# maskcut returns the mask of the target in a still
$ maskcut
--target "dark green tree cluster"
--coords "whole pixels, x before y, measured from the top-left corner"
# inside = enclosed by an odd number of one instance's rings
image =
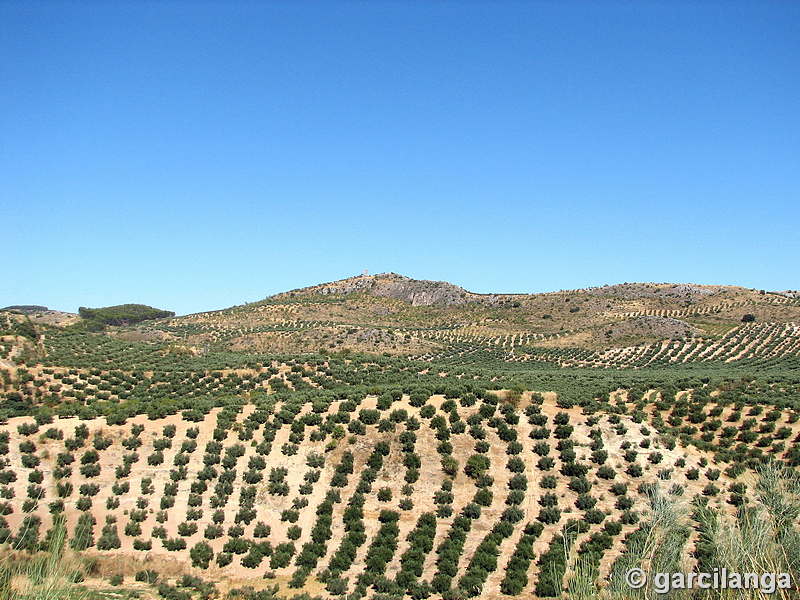
[[[437,548],[436,572],[431,583],[436,592],[442,594],[451,589],[452,579],[456,576],[460,557],[463,551],[467,535],[472,525],[472,520],[460,514],[454,520],[447,535]]]
[[[363,513],[364,495],[356,492],[351,498],[344,512],[343,518],[345,533],[339,547],[331,558],[328,568],[329,572],[335,577],[349,569],[356,556],[357,551],[366,541],[365,529],[363,521]]]
[[[466,597],[475,597],[480,595],[488,575],[497,569],[497,558],[499,554],[499,547],[503,540],[511,536],[514,530],[513,525],[507,521],[502,520],[494,524],[492,529],[484,538],[476,549],[469,563],[465,573],[458,582],[458,588]]]
[[[525,528],[521,537],[506,567],[506,574],[501,583],[501,593],[508,595],[518,595],[525,589],[528,583],[527,573],[530,563],[534,559],[533,544],[540,535],[543,530],[543,526],[539,523],[529,523]]]
[[[400,515],[396,511],[382,510],[379,515],[380,527],[368,549],[365,559],[365,569],[360,575],[358,581],[360,585],[373,585],[378,577],[383,575],[389,562],[392,558],[397,547],[399,531],[398,521]]]
[[[395,579],[397,585],[410,592],[422,574],[425,558],[433,548],[433,543],[436,531],[436,516],[432,513],[424,513],[418,518],[415,528],[406,536],[410,546],[402,555],[400,559],[401,568]]]
[[[176,313],[157,309],[143,304],[126,304],[93,309],[84,307],[79,307],[79,316],[83,319],[87,329],[91,330],[97,326],[112,325],[117,326],[134,324],[149,320],[174,317]]]

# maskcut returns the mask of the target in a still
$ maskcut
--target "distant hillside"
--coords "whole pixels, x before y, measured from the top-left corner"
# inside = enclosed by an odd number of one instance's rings
[[[542,294],[475,294],[451,283],[419,280],[392,273],[367,276],[359,276],[282,293],[255,303],[224,310],[181,317],[153,325],[154,330],[190,346],[232,350],[247,353],[272,352],[335,352],[343,350],[412,357],[420,359],[529,361],[600,367],[628,367],[661,360],[702,361],[755,359],[800,355],[800,339],[793,324],[800,323],[800,300],[789,296],[732,286],[656,283],[632,283]]]
[[[732,288],[724,286],[717,286],[682,284],[626,283],[587,289],[592,294],[632,299],[637,298],[658,298],[675,299],[693,303],[699,300],[712,295],[723,295]]]
[[[394,273],[354,277],[281,293],[257,302],[223,310],[177,317],[171,312],[136,304],[80,310],[81,321],[72,329],[99,332],[111,326],[110,334],[125,340],[172,344],[174,352],[202,353],[227,351],[239,354],[359,352],[428,361],[532,363],[599,368],[637,368],[660,365],[704,363],[771,364],[777,360],[800,361],[800,299],[784,294],[733,286],[659,283],[630,283],[541,294],[476,294],[450,282],[418,280]],[[48,311],[26,313],[35,324],[61,327],[75,322],[76,316]],[[21,352],[12,348],[6,352],[7,357]]]

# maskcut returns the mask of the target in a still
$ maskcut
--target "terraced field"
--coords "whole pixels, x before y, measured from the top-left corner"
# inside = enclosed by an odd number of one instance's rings
[[[613,349],[593,353],[583,359],[561,361],[566,366],[619,367],[641,367],[679,363],[723,362],[727,363],[738,362],[752,366],[767,366],[789,357],[796,359],[800,354],[800,327],[795,323],[766,323],[762,324],[745,324],[733,328],[719,338],[695,338],[688,340],[665,340],[655,344]]]
[[[610,396],[614,412],[559,408],[551,395],[525,393],[512,404],[502,401],[508,393],[470,392],[454,398],[392,389],[380,395],[339,399],[325,393],[309,399],[262,397],[253,403],[235,399],[200,418],[190,410],[166,419],[137,416],[122,424],[67,418],[41,424],[24,417],[11,419],[0,431],[5,468],[0,473],[4,540],[18,549],[35,547],[56,519],[64,519],[72,548],[100,558],[124,553],[132,558],[114,572],[128,578],[173,558],[213,580],[255,577],[329,596],[361,590],[426,597],[456,589],[466,596],[498,597],[536,588],[544,595],[543,564],[519,556],[543,557],[567,538],[571,556],[591,555],[602,581],[625,546],[621,542],[649,513],[648,495],[656,485],[666,494],[703,498],[723,513],[745,493],[748,470],[766,456],[797,462],[798,412],[731,403],[726,394],[716,403],[707,391],[664,400],[652,390],[633,403],[622,390]]]

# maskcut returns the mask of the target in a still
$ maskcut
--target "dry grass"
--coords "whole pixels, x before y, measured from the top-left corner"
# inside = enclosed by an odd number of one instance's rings
[[[757,501],[738,510],[735,518],[711,509],[699,509],[700,520],[707,524],[719,519],[719,523],[708,530],[714,554],[710,565],[719,572],[769,574],[790,573],[793,589],[776,588],[769,597],[783,600],[797,597],[796,584],[800,566],[800,534],[796,522],[800,509],[800,481],[796,475],[767,466],[760,473],[755,487]],[[601,591],[592,587],[596,574],[584,563],[578,561],[572,564],[572,574],[568,576],[568,598],[576,600],[599,598],[614,600],[634,598],[671,598],[679,600],[697,597],[724,600],[752,600],[765,597],[759,589],[712,589],[702,590],[674,589],[666,594],[654,583],[652,575],[658,573],[687,573],[699,570],[686,545],[687,531],[690,515],[689,505],[679,499],[655,495],[651,497],[651,518],[640,528],[647,534],[627,546],[627,551],[614,562],[608,587]],[[633,589],[627,584],[625,575],[631,568],[639,568],[649,575],[647,582],[641,589]]]

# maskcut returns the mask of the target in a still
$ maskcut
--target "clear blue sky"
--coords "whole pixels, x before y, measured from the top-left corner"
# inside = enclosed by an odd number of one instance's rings
[[[18,2],[6,0],[0,7],[0,306],[33,302],[66,311],[136,301],[185,314],[255,301],[281,291],[369,272],[394,271],[414,278],[447,280],[476,292],[540,292],[633,281],[727,284],[776,290],[800,288],[800,2],[211,2]]]

